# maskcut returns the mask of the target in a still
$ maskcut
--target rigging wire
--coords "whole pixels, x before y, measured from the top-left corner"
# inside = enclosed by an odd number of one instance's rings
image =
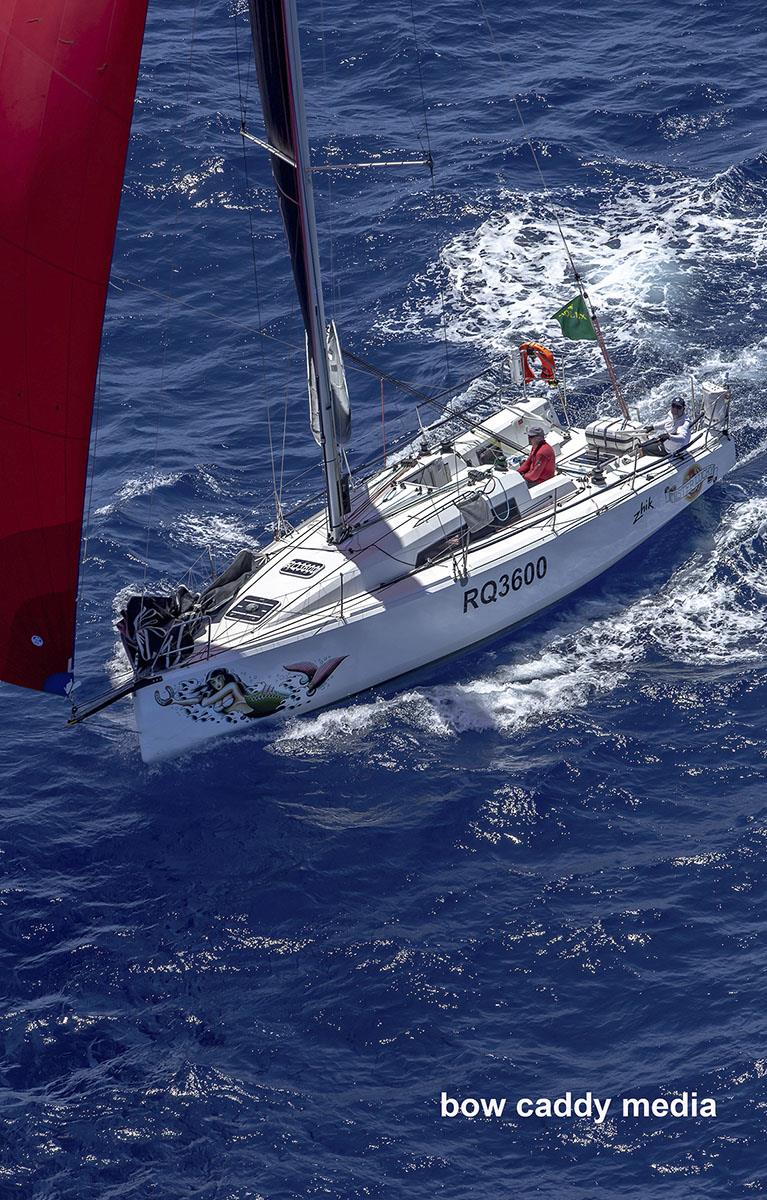
[[[329,253],[329,278],[332,312],[340,310],[340,292],[336,276],[335,263],[335,236],[333,210],[333,187],[334,175],[330,170],[327,174],[327,222],[329,230],[327,241]],[[320,39],[321,45],[322,74],[323,82],[326,92],[328,75],[327,62],[325,7],[324,0],[320,0],[320,23],[322,31]]]
[[[458,384],[452,385],[433,396],[412,384],[380,368],[360,356],[344,345],[342,349],[344,364],[352,369],[369,374],[380,381],[389,383],[398,390],[424,403],[433,405],[441,398],[461,390],[492,370],[493,364]],[[262,337],[284,347],[291,355],[300,352],[294,344],[264,329],[248,324],[230,316],[225,317],[213,311],[119,275],[113,275],[111,282],[115,287],[114,280],[118,278],[124,286],[133,287],[165,300],[193,310],[211,319]],[[300,472],[299,476],[290,477],[289,483],[315,469],[314,465]]]
[[[116,288],[115,279],[125,286],[134,287],[149,294],[194,311],[209,318],[223,323],[234,328],[240,328],[252,334],[258,335],[283,346],[291,352],[296,352],[297,348],[294,344],[264,329],[238,320],[230,316],[223,317],[218,313],[173,295],[148,286],[114,273],[110,277],[110,285]]]
[[[471,377],[432,396],[420,392],[392,376],[384,375],[371,366],[371,371],[383,380],[387,380],[410,391],[414,396],[420,397],[421,403],[432,406],[445,415],[428,427],[431,432],[455,420],[470,430],[483,429],[481,423],[472,420],[464,414],[472,407],[473,401],[463,410],[456,410],[440,402],[469,388],[475,383],[493,372],[497,366],[496,362]],[[398,450],[412,443],[415,431],[411,429],[393,440],[387,447],[387,453],[389,457]],[[317,492],[305,498],[292,508],[286,515],[289,520],[322,498],[323,492]],[[376,451],[352,469],[351,475],[358,475],[376,464],[380,458],[380,453]],[[314,469],[310,467],[291,479],[289,483],[294,483]]]
[[[564,231],[556,204],[553,200],[537,153],[518,101],[509,67],[503,56],[498,43],[483,0],[476,0],[486,27],[502,72],[507,80],[509,91],[524,138],[529,150],[544,193],[549,201],[550,208],[579,292],[587,308],[608,373],[615,397],[626,421],[631,417],[599,323],[596,311],[592,303],[582,276],[577,267],[571,248]]]
[[[435,233],[437,229],[437,201],[434,162],[432,151],[423,77],[422,61],[415,16],[414,0],[410,0],[411,17],[416,55],[417,71],[422,105],[427,151],[427,162],[430,174],[432,198],[432,209],[435,225]],[[440,296],[441,318],[446,368],[446,379],[449,384],[451,372],[447,328],[446,306],[443,282],[438,266],[437,275]]]
[[[179,136],[182,148],[186,145],[186,136],[191,110],[191,83],[198,22],[199,0],[195,0],[192,16],[189,50],[184,98],[184,115]],[[142,588],[142,595],[146,594],[149,559],[149,549],[156,488],[152,487],[149,494],[144,555],[144,572]],[[166,389],[166,374],[169,345],[168,329],[170,313],[171,298],[169,297],[165,310],[162,325],[163,346],[160,375],[160,392]],[[152,462],[152,477],[156,478],[159,447],[161,405],[156,405],[155,431]],[[172,233],[176,234],[180,218],[183,189],[179,188]],[[174,270],[171,264],[171,275]]]
[[[102,366],[99,358],[94,396],[94,404],[92,420],[92,435],[86,479],[86,497],[84,509],[83,535],[80,552],[76,598],[76,613],[79,609],[81,592],[85,592],[85,586],[91,530],[91,518],[101,417],[102,383]],[[78,685],[74,684],[69,690],[69,695],[72,712],[74,714],[76,706],[73,688]],[[75,655],[73,650],[71,666],[73,680]]]
[[[425,94],[420,47],[417,30],[413,0],[411,0],[411,16],[416,54],[416,60],[427,149],[427,161],[430,171],[432,190],[432,204],[436,217],[436,190],[428,114]],[[343,357],[353,366],[376,376],[382,382],[386,380],[421,400],[431,399],[427,394],[379,370],[344,348]],[[267,419],[269,441],[272,460],[273,489],[279,520],[284,481],[284,466],[285,432],[287,413],[285,409],[283,416],[283,455],[278,488],[274,460],[274,449],[270,414]],[[276,341],[282,341],[264,330],[261,315],[252,213],[248,210],[259,328],[257,332]],[[242,86],[238,23],[235,14],[235,36],[241,123],[241,130],[245,128],[246,117]],[[440,278],[439,283],[445,356],[448,383],[450,379],[450,368],[444,288]],[[334,244],[332,230],[332,183],[329,178],[328,200],[330,209],[331,237],[330,255],[331,294],[336,301],[336,284],[334,266]],[[327,49],[323,35],[322,44],[322,61],[324,78],[327,79]],[[242,143],[244,168],[247,183],[248,173],[245,140],[243,136]],[[324,0],[321,0],[321,15],[324,24]]]
[[[300,351],[295,344],[266,330],[239,320],[230,316],[225,317],[220,314],[193,303],[119,275],[113,274],[110,283],[116,287],[114,280],[119,280],[125,287],[133,287],[174,304],[190,309],[211,319],[262,337],[282,346],[292,354],[296,354]],[[430,398],[427,393],[379,368],[351,351],[347,346],[342,346],[342,352],[345,364],[350,364],[352,368],[363,371],[392,384],[400,390],[418,399],[426,400]]]
[[[279,499],[281,505],[282,501],[286,455],[287,421],[288,413],[288,387],[286,381],[284,402],[283,409],[283,423],[281,453],[280,479],[279,484]]]
[[[241,98],[241,113],[247,122],[247,111],[251,85],[253,80],[254,58],[253,54],[247,54],[247,68],[245,80],[245,87],[244,102]],[[238,65],[238,83],[240,80],[239,63]],[[234,14],[235,24],[236,24],[237,13],[235,10]],[[235,37],[237,38],[236,30]]]
[[[280,515],[279,506],[279,500],[277,486],[275,457],[272,431],[271,408],[271,403],[266,403],[266,419],[270,459],[273,494],[275,505],[275,520],[278,536],[279,534]]]
[[[412,384],[380,368],[352,351],[348,346],[344,345],[342,351],[344,363],[353,369],[371,375],[380,381],[389,383],[397,389],[424,403],[433,404],[440,398],[460,390],[483,376],[492,366],[484,369],[468,379],[445,389],[433,396]],[[119,279],[122,284],[128,287],[134,287],[157,297],[193,310],[210,318],[270,340],[284,347],[292,354],[298,354],[298,348],[292,343],[264,329],[243,322],[229,316],[224,317],[213,311],[118,275],[113,275],[112,279]],[[301,477],[315,467],[310,467],[300,473]]]
[[[283,536],[286,529],[281,502],[281,484],[278,491],[272,432],[271,411],[271,404],[267,399],[266,408],[266,418],[271,464],[271,469],[275,510],[275,525],[277,536]],[[256,243],[253,219],[252,206],[248,202],[247,212],[258,326],[260,332],[263,326],[256,252]],[[238,92],[240,108],[240,126],[241,134],[246,125],[246,116],[245,101],[243,94],[239,44],[238,15],[236,10],[233,17],[237,71]],[[246,197],[250,198],[250,184],[245,136],[241,136],[241,141]],[[266,367],[263,338],[259,343],[261,363],[261,380],[266,379]]]

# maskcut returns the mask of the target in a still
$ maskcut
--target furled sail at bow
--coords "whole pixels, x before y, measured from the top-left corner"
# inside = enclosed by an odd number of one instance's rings
[[[92,409],[104,310],[146,12],[146,0],[4,0],[0,14],[0,270],[5,298],[0,334],[0,679],[26,687],[63,692],[69,683],[74,642],[78,572]]]

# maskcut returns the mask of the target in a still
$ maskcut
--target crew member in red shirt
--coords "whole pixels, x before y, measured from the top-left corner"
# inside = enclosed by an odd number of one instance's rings
[[[528,432],[531,448],[531,452],[528,457],[517,469],[529,486],[551,479],[556,473],[555,451],[546,441],[543,428],[535,426],[530,428]]]

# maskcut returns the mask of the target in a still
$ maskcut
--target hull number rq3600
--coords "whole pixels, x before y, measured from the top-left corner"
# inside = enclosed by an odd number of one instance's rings
[[[518,592],[521,588],[532,585],[546,576],[547,570],[547,558],[541,555],[537,560],[531,560],[515,569],[509,574],[503,573],[498,580],[490,579],[479,588],[471,587],[465,590],[463,600],[463,611],[465,615],[471,609],[478,609],[480,604],[485,605],[494,603],[505,598],[512,592]]]

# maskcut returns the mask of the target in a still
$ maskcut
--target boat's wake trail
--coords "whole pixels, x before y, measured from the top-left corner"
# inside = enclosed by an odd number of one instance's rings
[[[631,164],[631,174],[605,166],[603,182],[589,189],[564,189],[553,194],[573,254],[589,283],[609,340],[631,385],[669,378],[673,387],[686,382],[689,371],[730,369],[734,383],[752,377],[751,349],[763,344],[764,276],[753,267],[763,259],[767,238],[763,216],[765,187],[747,167],[735,167],[709,180],[698,180],[642,164]],[[571,294],[573,284],[548,200],[537,193],[510,192],[485,204],[485,220],[447,243],[437,263],[414,281],[402,310],[383,321],[384,330],[395,335],[441,335],[440,278],[446,299],[449,337],[453,340],[474,345],[487,353],[503,354],[525,337],[560,339],[552,315]],[[574,384],[601,370],[599,356],[589,343],[569,343],[566,350]],[[757,159],[757,174],[764,174],[764,164]]]
[[[466,731],[493,729],[505,735],[566,715],[660,667],[667,682],[669,663],[689,668],[746,669],[767,656],[767,498],[761,497],[734,503],[709,553],[697,552],[679,567],[661,590],[626,606],[617,598],[585,598],[549,631],[538,626],[535,645],[523,630],[517,644],[499,653],[513,660],[463,683],[414,688],[395,697],[329,711],[285,726],[271,745],[278,753],[299,754],[314,750],[357,754],[359,743],[348,736],[401,726],[438,738],[453,737]]]

